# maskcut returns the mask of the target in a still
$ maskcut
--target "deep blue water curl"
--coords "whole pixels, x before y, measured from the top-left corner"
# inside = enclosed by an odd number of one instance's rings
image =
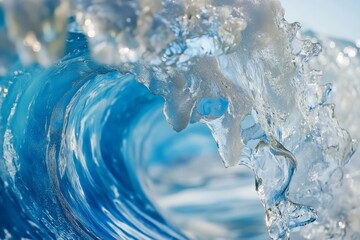
[[[253,189],[253,175],[238,168],[227,172],[223,167],[214,141],[208,128],[199,123],[190,126],[181,133],[176,133],[166,121],[162,111],[164,101],[161,97],[153,95],[143,84],[137,82],[133,75],[121,72],[114,68],[100,65],[91,59],[86,40],[81,34],[69,33],[66,56],[59,62],[46,70],[36,65],[25,67],[15,64],[13,74],[0,80],[6,94],[1,98],[0,152],[5,158],[0,163],[0,223],[1,227],[0,238],[6,237],[40,239],[179,239],[224,236],[235,238],[255,239],[265,234],[262,216],[263,212],[255,193],[249,194],[249,186]],[[187,219],[193,219],[192,225]]]
[[[103,74],[97,73],[96,77],[82,86],[71,100],[64,111],[65,120],[63,124],[64,128],[61,134],[61,145],[59,149],[55,138],[54,145],[49,148],[49,158],[56,156],[60,178],[60,191],[75,216],[79,219],[83,219],[83,223],[97,235],[107,238],[118,237],[128,239],[135,236],[145,239],[154,237],[159,238],[182,238],[174,233],[170,236],[171,230],[144,195],[133,170],[131,160],[124,151],[130,127],[135,123],[137,118],[150,108],[159,107],[153,102],[160,101],[150,94],[147,89],[135,81],[132,75],[121,75],[115,71]],[[54,118],[54,126],[60,120]]]
[[[1,111],[1,132],[3,147],[0,152],[6,157],[1,166],[3,179],[1,191],[12,201],[1,205],[12,211],[15,204],[17,211],[24,212],[15,219],[8,219],[8,228],[13,236],[36,238],[81,238],[85,237],[106,238],[115,238],[119,237],[129,239],[135,236],[140,236],[144,239],[156,238],[184,238],[170,227],[157,212],[143,193],[130,167],[130,163],[126,163],[122,150],[129,128],[136,118],[149,108],[161,106],[162,99],[151,95],[145,87],[134,80],[133,76],[121,74],[112,69],[105,68],[91,61],[84,38],[74,35],[69,43],[68,54],[62,61],[49,69],[43,70],[36,66],[17,72],[17,76],[10,76],[12,84],[9,88],[9,93],[3,101]],[[25,229],[17,229],[18,221],[22,221]],[[10,212],[8,216],[15,216]]]

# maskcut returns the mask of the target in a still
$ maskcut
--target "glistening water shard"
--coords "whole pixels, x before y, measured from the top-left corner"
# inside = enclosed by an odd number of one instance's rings
[[[357,138],[357,111],[349,110],[349,102],[358,99],[358,84],[354,79],[359,76],[358,48],[350,42],[325,38],[309,32],[310,39],[299,35],[300,23],[288,23],[284,18],[284,11],[277,0],[181,1],[155,0],[118,1],[46,0],[33,1],[5,0],[1,3],[0,26],[0,67],[1,145],[0,180],[1,238],[121,239],[263,239],[268,237],[277,239],[359,239],[357,190],[358,172],[345,168],[356,149],[356,143],[333,116],[337,110],[340,121]],[[334,87],[333,100],[329,95]],[[347,96],[349,87],[353,94]]]

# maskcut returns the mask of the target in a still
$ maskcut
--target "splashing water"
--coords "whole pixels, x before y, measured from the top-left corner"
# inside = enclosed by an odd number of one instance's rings
[[[90,0],[35,0],[29,1],[5,0],[0,3],[0,75],[1,146],[0,179],[1,238],[120,239],[264,239],[263,211],[268,234],[273,239],[333,239],[360,239],[358,218],[358,167],[356,161],[351,169],[346,167],[356,148],[356,143],[333,116],[335,110],[341,123],[348,128],[354,137],[358,138],[357,122],[359,113],[351,103],[358,99],[359,51],[354,44],[306,33],[309,38],[298,35],[299,23],[287,23],[280,2],[250,0],[202,1],[138,0],[134,1]],[[251,189],[253,176],[258,197],[264,208],[260,208]],[[334,87],[334,95],[330,99],[329,94]],[[221,167],[220,158],[227,168]],[[253,174],[241,167],[245,165]]]

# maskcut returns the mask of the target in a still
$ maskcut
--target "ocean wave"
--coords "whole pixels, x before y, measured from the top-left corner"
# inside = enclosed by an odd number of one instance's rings
[[[349,88],[356,91],[358,84],[349,85],[348,81],[359,75],[358,48],[352,44],[307,33],[310,39],[296,35],[301,25],[285,21],[283,9],[277,1],[178,1],[62,1],[3,1],[7,25],[1,27],[0,61],[1,117],[0,199],[2,238],[119,239],[207,239],[211,238],[252,239],[266,238],[266,230],[272,239],[301,238],[357,239],[358,235],[353,204],[347,204],[338,196],[346,194],[356,198],[356,171],[348,171],[345,167],[356,150],[356,143],[334,117],[334,102],[339,105],[340,119],[356,138],[357,111],[350,111],[348,101],[341,101]],[[338,89],[333,98],[329,98],[332,88]],[[357,91],[349,99],[358,99]],[[255,193],[252,189],[255,175]]]

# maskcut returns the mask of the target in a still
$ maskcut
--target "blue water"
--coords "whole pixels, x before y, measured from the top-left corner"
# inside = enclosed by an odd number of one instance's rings
[[[197,157],[205,156],[215,159],[206,164],[216,163],[216,168],[225,171],[217,152],[217,147],[208,128],[198,122],[181,133],[176,133],[166,121],[162,111],[163,99],[150,93],[146,87],[136,81],[131,74],[119,72],[114,68],[101,66],[91,60],[84,35],[71,33],[67,42],[67,54],[58,64],[46,69],[34,65],[29,67],[13,66],[17,70],[10,76],[1,79],[1,84],[8,89],[6,97],[1,100],[1,137],[2,147],[0,153],[5,159],[1,161],[0,216],[0,237],[5,238],[11,235],[14,239],[25,238],[37,239],[41,238],[82,239],[86,238],[105,239],[187,239],[181,228],[171,219],[176,219],[176,214],[202,217],[214,222],[231,228],[226,236],[239,236],[250,239],[264,234],[263,211],[261,206],[254,198],[237,203],[237,198],[225,193],[228,199],[213,206],[184,205],[178,204],[170,211],[161,210],[161,203],[155,207],[149,196],[156,202],[157,197],[150,193],[162,184],[167,187],[166,194],[172,194],[192,187],[206,190],[207,183],[194,184],[183,179],[193,175],[179,174],[172,183],[168,183],[155,176],[150,176],[149,169],[160,167],[171,170],[191,163]],[[221,99],[205,99],[198,106],[207,116],[219,114],[227,103]],[[254,191],[252,176],[242,170],[228,175],[229,179],[241,180]],[[210,112],[208,105],[217,105],[218,112]],[[235,186],[226,187],[242,192],[237,181]],[[152,188],[147,187],[146,182],[150,180],[154,183]],[[246,213],[245,209],[252,205],[253,211]],[[206,178],[203,173],[199,172],[197,177]],[[238,225],[248,226],[246,230]],[[222,186],[218,192],[224,191]],[[210,174],[209,181],[214,177]],[[211,216],[209,210],[213,208]],[[206,165],[202,168],[206,171]]]
[[[90,61],[84,38],[80,36],[71,36],[75,41],[68,45],[68,52],[70,56],[54,67],[44,70],[36,66],[24,70],[12,79],[13,83],[1,109],[1,130],[2,142],[8,142],[17,154],[9,156],[1,164],[4,177],[3,181],[12,187],[1,188],[1,195],[3,212],[7,219],[2,219],[1,225],[10,231],[15,238],[21,237],[40,238],[65,235],[68,239],[75,234],[74,229],[80,230],[83,235],[107,238],[116,236],[129,237],[143,228],[148,232],[141,231],[144,237],[155,236],[163,238],[177,238],[181,235],[174,231],[170,235],[164,220],[155,210],[139,188],[133,166],[124,150],[125,142],[138,117],[162,103],[160,99],[152,96],[145,87],[135,82],[133,76],[118,73],[113,70],[102,67]],[[116,188],[119,193],[117,200],[118,206],[112,203],[111,188]],[[115,227],[109,222],[112,218],[125,222],[125,227]],[[74,141],[79,142],[80,148],[71,148]],[[15,172],[4,173],[11,166]],[[127,220],[127,215],[132,216],[135,222]],[[23,212],[20,216],[11,212],[20,213],[22,208]],[[2,148],[1,155],[7,150]]]

